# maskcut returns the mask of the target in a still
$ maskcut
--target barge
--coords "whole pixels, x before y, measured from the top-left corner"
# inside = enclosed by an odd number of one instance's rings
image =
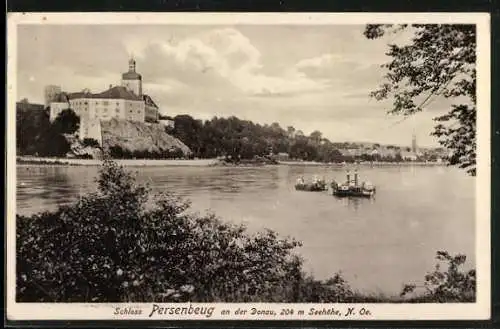
[[[328,190],[328,186],[325,180],[314,178],[313,182],[309,183],[306,183],[303,178],[299,178],[297,181],[295,185],[295,190],[300,191],[308,191],[315,192],[326,191]]]

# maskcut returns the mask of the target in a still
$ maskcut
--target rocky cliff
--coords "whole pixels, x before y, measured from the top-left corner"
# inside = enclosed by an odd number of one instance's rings
[[[75,135],[69,134],[64,134],[64,136],[70,145],[70,150],[67,155],[67,157],[76,157],[80,158],[85,157],[96,159],[102,158],[102,151],[97,147],[85,146]]]
[[[113,146],[119,146],[123,149],[127,149],[130,151],[140,151],[159,152],[169,150],[181,149],[184,155],[188,155],[192,152],[187,146],[178,139],[166,133],[164,125],[122,120],[114,119],[107,121],[101,121],[102,145],[105,150]]]

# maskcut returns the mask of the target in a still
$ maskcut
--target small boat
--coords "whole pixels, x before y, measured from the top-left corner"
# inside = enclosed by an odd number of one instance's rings
[[[328,190],[327,184],[324,182],[319,182],[317,183],[307,183],[301,184],[299,183],[295,185],[295,189],[299,191],[324,191]]]
[[[326,191],[328,190],[328,186],[325,180],[319,180],[315,178],[313,182],[309,183],[303,182],[305,181],[301,178],[300,178],[295,185],[295,189],[298,191],[314,191],[312,192]]]
[[[375,186],[369,182],[363,182],[359,185],[357,171],[355,171],[354,176],[354,180],[350,180],[350,175],[348,171],[347,176],[347,181],[342,184],[337,184],[334,180],[330,186],[332,190],[332,195],[339,197],[364,197],[369,198],[374,196],[376,192]]]

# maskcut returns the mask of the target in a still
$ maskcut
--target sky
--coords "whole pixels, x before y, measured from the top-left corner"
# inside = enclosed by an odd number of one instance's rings
[[[101,92],[113,85],[119,85],[122,73],[128,71],[128,60],[132,55],[137,63],[137,71],[143,76],[143,92],[151,96],[159,106],[161,113],[167,115],[188,114],[198,119],[233,116],[263,124],[277,122],[284,128],[291,125],[307,134],[317,129],[333,142],[356,141],[403,145],[409,145],[414,132],[419,146],[438,146],[436,139],[429,135],[436,123],[431,119],[450,109],[448,103],[436,100],[424,112],[401,122],[402,117],[386,115],[392,102],[372,100],[368,94],[379,86],[385,72],[380,66],[391,59],[385,55],[388,42],[404,42],[408,36],[402,35],[373,40],[366,39],[363,35],[364,25],[329,25],[319,26],[275,25],[269,26],[247,25],[228,26],[176,25],[135,26],[131,25],[19,25],[18,30],[17,85],[17,99],[27,98],[31,102],[43,103],[43,86],[54,84],[69,92],[78,91],[88,88],[93,92]]]

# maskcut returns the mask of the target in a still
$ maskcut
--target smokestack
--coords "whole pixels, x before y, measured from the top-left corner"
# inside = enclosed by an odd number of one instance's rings
[[[358,174],[356,169],[354,173],[354,178],[355,184],[357,187],[358,183]]]
[[[109,84],[109,89],[111,89],[113,87],[112,84]]]
[[[350,173],[351,172],[347,171],[347,182],[349,185],[350,181]]]

